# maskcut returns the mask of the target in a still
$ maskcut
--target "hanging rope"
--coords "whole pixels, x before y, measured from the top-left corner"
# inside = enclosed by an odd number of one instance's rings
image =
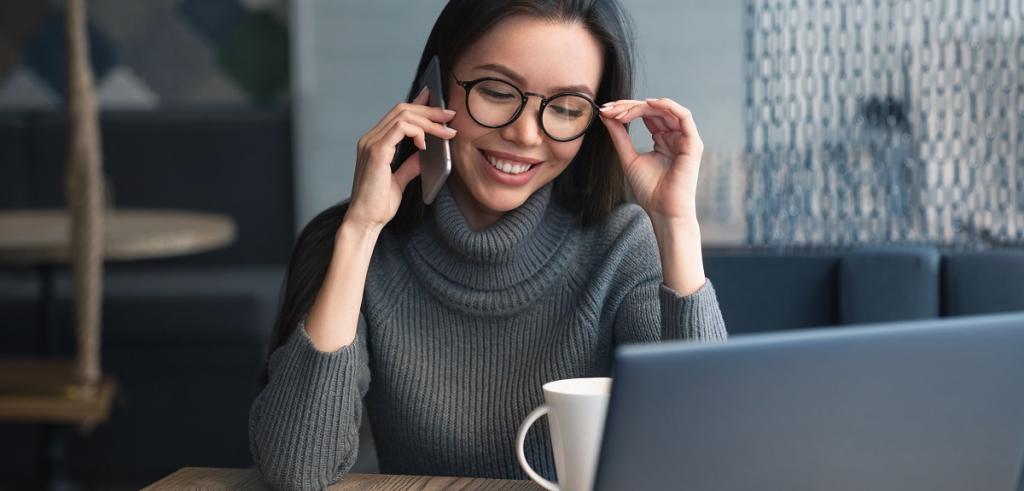
[[[102,290],[103,232],[104,228],[102,164],[100,138],[92,72],[88,54],[88,44],[86,36],[86,0],[67,0],[67,30],[69,102],[69,153],[65,180],[70,216],[71,257],[77,349],[76,376],[82,387],[84,397],[94,397],[101,378],[100,355]]]

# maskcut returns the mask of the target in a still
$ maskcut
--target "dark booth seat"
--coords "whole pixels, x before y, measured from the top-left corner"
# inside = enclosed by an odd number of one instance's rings
[[[840,252],[737,250],[707,250],[704,255],[706,274],[714,283],[730,334],[739,334],[779,330],[936,317],[939,313],[939,251],[929,247],[884,247],[855,249]]]
[[[1024,250],[992,250],[972,252],[944,252],[928,246],[855,247],[845,251],[832,252],[708,249],[704,254],[706,274],[714,283],[730,334],[739,334],[787,329],[870,323],[1024,310]]]

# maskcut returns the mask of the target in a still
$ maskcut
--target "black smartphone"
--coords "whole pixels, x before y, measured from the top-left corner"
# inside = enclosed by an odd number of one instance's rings
[[[426,150],[420,150],[422,197],[424,204],[431,204],[451,171],[452,165],[449,141],[427,133],[425,136]],[[429,98],[428,105],[433,107],[446,108],[439,60],[436,54],[429,63],[419,82],[420,87],[426,86],[429,91]]]

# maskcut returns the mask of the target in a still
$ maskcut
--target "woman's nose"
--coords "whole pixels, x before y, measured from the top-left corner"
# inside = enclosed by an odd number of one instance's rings
[[[540,145],[543,141],[544,134],[540,124],[540,101],[534,101],[530,98],[519,117],[512,123],[501,129],[501,136],[508,141],[515,143],[520,146],[527,147]]]

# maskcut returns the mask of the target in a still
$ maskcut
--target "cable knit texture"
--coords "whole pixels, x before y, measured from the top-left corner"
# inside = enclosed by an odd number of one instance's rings
[[[361,402],[365,397],[381,470],[385,473],[526,479],[514,456],[517,426],[533,408],[543,403],[542,384],[563,378],[609,376],[616,344],[676,339],[706,342],[724,341],[727,333],[710,280],[696,293],[683,297],[662,283],[660,260],[651,224],[644,210],[633,204],[620,205],[603,225],[579,228],[571,215],[553,202],[550,183],[485,231],[470,229],[446,186],[440,192],[427,220],[409,235],[381,234],[368,273],[356,341],[332,354],[315,350],[301,322],[289,341],[270,356],[270,381],[251,407],[250,440],[253,457],[270,484],[283,489],[320,489],[342,478],[357,458]],[[526,456],[537,471],[554,481],[555,470],[546,420],[541,420],[526,438]]]

